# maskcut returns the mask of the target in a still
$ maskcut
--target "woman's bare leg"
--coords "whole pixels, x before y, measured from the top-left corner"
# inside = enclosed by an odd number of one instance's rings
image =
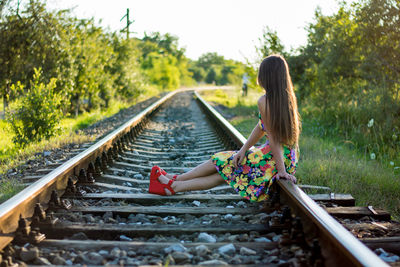
[[[178,181],[185,181],[196,178],[208,176],[212,174],[218,173],[214,165],[211,160],[202,163],[191,170],[185,173],[178,175],[176,179]],[[167,178],[171,179],[174,175],[167,174]]]
[[[173,182],[171,186],[174,191],[177,192],[181,192],[199,190],[204,190],[212,188],[225,182],[224,180],[219,173],[215,173],[210,175],[202,177],[199,177],[187,180],[181,181],[177,181]],[[159,177],[159,181],[164,184],[168,183],[169,179],[162,175]],[[171,194],[168,189],[164,189],[169,196]]]

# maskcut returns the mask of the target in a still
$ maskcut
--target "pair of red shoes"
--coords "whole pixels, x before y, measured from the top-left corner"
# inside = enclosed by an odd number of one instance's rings
[[[151,172],[150,176],[149,193],[161,195],[167,195],[165,191],[165,189],[169,190],[171,193],[171,195],[174,195],[175,193],[171,186],[173,182],[175,182],[177,175],[174,175],[172,179],[167,183],[169,184],[162,184],[158,179],[160,175],[165,175],[168,173],[158,166],[153,166]]]

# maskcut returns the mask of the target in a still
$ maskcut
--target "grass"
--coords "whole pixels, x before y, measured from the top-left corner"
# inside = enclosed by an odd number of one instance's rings
[[[79,130],[84,129],[93,124],[117,113],[121,110],[126,108],[130,106],[130,104],[123,102],[114,101],[110,103],[110,107],[104,110],[95,110],[89,113],[87,112],[84,113],[75,118],[64,118],[61,122],[62,127],[64,132],[70,132]]]
[[[114,101],[110,103],[110,107],[104,110],[95,110],[89,113],[84,113],[75,118],[65,118],[60,121],[61,134],[52,138],[37,143],[33,143],[22,149],[14,145],[12,141],[13,133],[9,128],[6,121],[0,119],[0,177],[1,181],[0,186],[0,203],[8,199],[23,189],[22,183],[14,178],[8,177],[7,172],[14,172],[18,166],[30,159],[34,159],[43,151],[59,148],[68,144],[79,144],[94,140],[94,137],[85,135],[81,130],[95,123],[113,115],[135,103],[130,103]],[[151,90],[141,96],[137,102],[158,94],[159,90]]]
[[[127,103],[119,102],[113,102],[110,107],[104,110],[95,110],[89,113],[85,113],[81,114],[75,118],[68,117],[64,118],[60,121],[61,134],[48,140],[44,140],[40,142],[31,144],[22,149],[14,145],[12,141],[13,133],[9,128],[7,124],[4,120],[0,120],[0,174],[4,174],[5,171],[16,166],[33,155],[40,151],[53,149],[71,143],[75,143],[79,144],[84,142],[91,141],[92,138],[84,135],[79,130],[83,129],[94,123],[112,115],[129,106]]]
[[[93,138],[79,133],[70,132],[66,132],[48,140],[44,140],[38,143],[31,144],[22,149],[17,148],[11,143],[7,143],[7,147],[3,147],[3,142],[0,142],[2,146],[1,149],[0,160],[0,175],[1,179],[0,188],[0,204],[23,189],[23,187],[20,181],[6,175],[8,171],[13,172],[18,171],[16,167],[22,164],[27,160],[36,158],[43,151],[55,149],[71,143],[79,144],[93,140]],[[1,140],[8,139],[11,141],[12,134],[4,135],[4,128],[1,128],[1,132],[0,136]]]
[[[303,124],[303,131],[300,138],[300,155],[299,164],[296,175],[300,183],[305,184],[310,184],[330,187],[334,193],[348,193],[353,195],[356,200],[356,204],[361,206],[372,205],[389,211],[392,215],[394,219],[400,220],[400,172],[392,167],[386,162],[367,159],[363,153],[357,150],[350,144],[348,144],[334,137],[321,138],[314,134],[312,127],[306,128],[310,123],[305,121]],[[250,92],[245,100],[240,94],[240,89],[223,92],[221,90],[201,92],[204,98],[218,106],[223,115],[247,138],[257,122],[257,100],[262,94],[262,92]]]

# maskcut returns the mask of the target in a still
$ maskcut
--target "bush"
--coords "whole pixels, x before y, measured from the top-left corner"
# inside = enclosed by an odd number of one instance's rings
[[[55,135],[58,131],[56,127],[61,119],[62,113],[60,105],[61,101],[61,96],[55,92],[56,82],[55,78],[51,79],[49,84],[40,83],[41,71],[35,68],[33,77],[30,87],[17,106],[16,111],[8,111],[6,118],[15,134],[13,138],[14,143],[23,147],[29,143],[49,138]]]

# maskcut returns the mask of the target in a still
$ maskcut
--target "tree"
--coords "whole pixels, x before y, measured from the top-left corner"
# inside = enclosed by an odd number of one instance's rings
[[[70,110],[73,110],[76,116],[78,115],[81,110],[90,110],[98,107],[107,106],[114,91],[113,85],[114,81],[114,77],[111,72],[112,67],[116,59],[110,38],[104,34],[101,28],[95,26],[93,20],[77,20],[73,22],[73,27],[71,35],[74,37],[69,40],[69,42],[72,71],[74,74],[72,83],[73,85],[67,93],[68,97]]]
[[[56,127],[58,124],[62,115],[61,108],[60,110],[61,99],[60,95],[55,92],[56,83],[56,79],[51,79],[49,83],[45,84],[41,81],[41,70],[34,69],[34,75],[29,88],[21,101],[15,111],[11,111],[7,113],[7,119],[10,123],[10,125],[15,134],[13,138],[13,142],[22,147],[29,143],[43,139],[47,139],[53,136],[57,133]]]
[[[205,70],[203,68],[196,66],[192,61],[190,64],[189,71],[193,73],[193,80],[194,78],[197,82],[201,82],[204,81],[206,74]]]
[[[218,53],[212,52],[214,53],[208,53],[201,55],[197,61],[197,66],[201,67],[202,68],[207,72],[208,72],[210,68],[214,65],[223,65],[225,61],[224,57],[217,54]]]
[[[269,55],[274,54],[280,54],[284,56],[286,56],[286,54],[284,50],[284,47],[279,38],[276,31],[274,31],[267,26],[263,31],[263,35],[262,38],[259,38],[260,44],[260,46],[256,47],[256,49],[261,57],[263,58]]]
[[[303,112],[303,116],[319,122],[319,129],[324,129],[323,134],[332,133],[353,141],[365,150],[382,151],[383,147],[387,155],[395,155],[399,153],[394,148],[400,144],[397,137],[400,133],[400,69],[398,65],[400,58],[400,2],[388,0],[365,0],[349,5],[342,3],[335,14],[325,17],[318,9],[315,14],[315,22],[308,26],[308,40],[306,45],[300,48],[298,53],[287,57],[293,75]],[[367,125],[371,117],[375,121],[373,134]]]
[[[24,73],[24,59],[26,51],[23,47],[26,41],[27,35],[25,30],[23,21],[15,15],[7,17],[7,20],[0,23],[0,65],[2,66],[0,69],[0,86],[1,96],[3,99],[4,115],[6,109],[8,106],[9,98],[12,92],[11,88],[11,84],[15,83],[21,79],[21,73]]]
[[[146,34],[139,44],[139,48],[142,52],[140,59],[141,67],[145,70],[146,76],[148,76],[150,82],[159,86],[163,89],[173,89],[178,87],[182,84],[188,85],[193,83],[192,74],[188,69],[188,60],[184,55],[184,49],[178,49],[178,38],[167,33],[168,34],[163,35],[157,32],[148,35]]]
[[[209,70],[205,79],[206,83],[207,83],[211,84],[216,82],[217,78],[217,74],[214,68],[212,66]]]
[[[115,33],[113,36],[113,47],[116,57],[115,63],[111,67],[111,73],[115,78],[114,85],[116,89],[117,94],[121,99],[132,100],[138,97],[144,89],[144,83],[143,74],[140,68],[140,64],[138,59],[140,54],[137,47],[137,43],[131,39],[127,40],[119,38]]]
[[[7,107],[9,98],[13,99],[16,95],[11,90],[10,85],[20,82],[26,86],[32,78],[34,68],[42,68],[43,72],[42,78],[48,82],[53,76],[59,80],[61,75],[59,66],[63,65],[63,61],[66,55],[63,44],[64,36],[63,17],[64,11],[53,13],[46,12],[45,5],[40,1],[30,1],[25,10],[19,12],[12,10],[4,15],[0,23],[0,64],[2,67],[0,70],[0,89],[4,104],[4,108]]]
[[[176,66],[176,61],[177,61],[175,57],[171,55],[161,55],[155,52],[151,52],[153,53],[148,54],[146,60],[142,63],[145,67],[146,73],[151,83],[159,85],[163,89],[174,89],[180,86],[180,77],[179,70]]]

